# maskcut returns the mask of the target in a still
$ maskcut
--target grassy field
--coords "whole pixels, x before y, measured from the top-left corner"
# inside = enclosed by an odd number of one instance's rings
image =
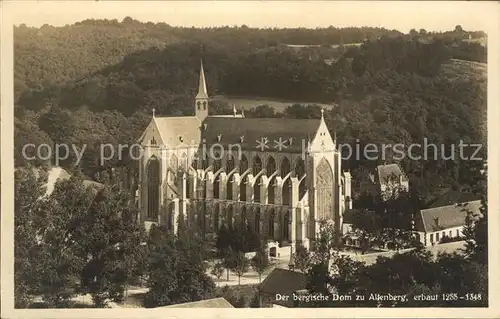
[[[451,81],[459,80],[465,78],[472,78],[476,80],[486,80],[487,74],[487,64],[478,62],[460,60],[456,59],[453,59],[446,63],[442,65],[441,73],[445,76]]]

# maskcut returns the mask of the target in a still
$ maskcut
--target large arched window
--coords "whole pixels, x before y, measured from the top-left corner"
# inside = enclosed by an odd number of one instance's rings
[[[232,205],[228,205],[226,209],[227,223],[229,229],[232,229],[234,227],[233,220],[234,218],[233,207]]]
[[[254,202],[259,203],[261,202],[261,193],[262,177],[259,177],[254,183],[253,191],[254,195]]]
[[[174,228],[175,207],[175,203],[171,202],[172,203],[169,203],[167,215],[167,229],[169,230],[173,230]]]
[[[186,189],[186,198],[192,198],[193,186],[193,176],[189,174],[186,173],[186,181],[185,185]]]
[[[283,220],[283,236],[286,241],[290,240],[290,219],[291,221],[290,215],[291,215],[290,211],[286,211],[288,212],[285,212]]]
[[[214,212],[213,210],[214,215],[213,220],[213,232],[218,232],[218,231],[220,227],[220,207],[218,203],[217,202],[214,206]]]
[[[316,170],[316,184],[318,204],[317,207],[317,219],[322,220],[333,219],[333,173],[331,168],[329,164],[324,157],[320,162]]]
[[[282,204],[286,206],[290,206],[292,205],[291,201],[292,185],[290,178],[289,178],[283,183],[282,190]]]
[[[274,209],[272,209],[269,214],[268,221],[268,230],[267,234],[269,239],[274,239],[275,229],[274,225],[275,221],[275,213]]]
[[[262,169],[262,162],[259,156],[257,155],[256,155],[253,160],[252,167],[252,173],[255,177]]]
[[[233,157],[231,153],[228,153],[228,157],[226,165],[226,172],[229,174],[235,167],[235,162]]]
[[[245,155],[243,154],[242,154],[239,165],[239,173],[240,175],[244,173],[248,168],[248,161]]]
[[[227,180],[226,183],[226,198],[229,200],[233,200],[233,188],[234,180],[233,175],[230,175]]]
[[[215,199],[219,199],[220,197],[220,178],[221,178],[220,174],[218,174],[214,177],[213,188],[213,198]]]
[[[170,159],[170,163],[169,166],[170,166],[172,170],[176,171],[178,168],[178,159],[176,155],[174,154],[172,154]]]
[[[246,196],[247,190],[247,178],[245,175],[240,181],[240,188],[239,186],[240,192],[240,201],[246,201],[247,199],[247,194]]]
[[[254,225],[254,229],[257,234],[260,234],[260,225],[261,215],[260,208],[258,208],[255,210]]]
[[[290,173],[291,169],[290,161],[286,157],[282,160],[281,164],[280,171],[282,179],[283,178],[288,174]]]
[[[185,171],[187,171],[188,167],[188,161],[186,153],[183,153],[181,156],[181,165],[180,163],[181,168]]]
[[[299,200],[301,200],[305,194],[307,190],[307,180],[305,168],[305,163],[303,159],[299,158],[296,163],[295,168],[295,174],[299,181],[301,181],[299,185]]]
[[[275,193],[277,180],[276,177],[274,177],[269,181],[268,190],[267,188],[268,199],[268,203],[271,204],[275,204]]]
[[[148,194],[147,199],[148,199],[147,208],[147,218],[150,220],[157,220],[159,211],[160,193],[160,165],[159,161],[156,157],[152,157],[149,161],[147,165]]]
[[[246,208],[244,205],[241,209],[240,216],[240,230],[242,231],[246,229],[247,227],[247,213]]]
[[[272,175],[276,170],[276,163],[273,157],[271,156],[270,156],[267,161],[266,168],[266,173],[268,177]]]
[[[215,151],[213,153],[213,172],[216,173],[222,166],[221,152]]]

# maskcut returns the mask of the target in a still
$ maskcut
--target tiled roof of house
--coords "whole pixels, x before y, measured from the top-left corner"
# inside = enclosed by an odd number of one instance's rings
[[[468,211],[470,211],[474,214],[480,214],[481,201],[478,200],[465,203],[438,207],[426,209],[420,211],[420,217],[416,222],[416,230],[427,233],[465,225],[465,221]]]
[[[261,293],[267,294],[273,296],[273,297],[277,294],[289,294],[306,288],[308,278],[305,274],[298,272],[288,270],[279,268],[275,268],[265,279],[260,285],[260,289]]]
[[[159,308],[235,308],[224,298],[221,297],[219,298],[210,299],[198,301],[179,304],[169,305],[170,306],[158,307]]]

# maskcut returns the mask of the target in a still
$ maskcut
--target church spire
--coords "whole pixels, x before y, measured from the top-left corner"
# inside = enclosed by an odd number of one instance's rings
[[[197,99],[207,99],[208,97],[207,89],[206,84],[205,76],[204,72],[203,63],[201,59],[200,60],[200,67],[199,86],[198,92],[196,98]]]

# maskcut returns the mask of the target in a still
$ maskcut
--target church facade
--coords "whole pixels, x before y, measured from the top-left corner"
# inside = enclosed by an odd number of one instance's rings
[[[313,244],[321,222],[333,222],[339,235],[342,230],[342,217],[345,210],[351,207],[351,175],[342,171],[340,154],[336,148],[336,142],[330,134],[323,118],[317,119],[247,118],[233,110],[233,115],[210,115],[210,108],[203,67],[201,63],[198,93],[193,102],[194,116],[172,117],[159,117],[154,115],[138,142],[141,146],[143,153],[140,160],[138,198],[141,222],[148,228],[154,223],[165,224],[169,230],[175,233],[181,225],[195,229],[208,238],[213,238],[222,225],[239,229],[249,227],[269,240],[289,243],[293,249],[298,243],[308,247]]]

